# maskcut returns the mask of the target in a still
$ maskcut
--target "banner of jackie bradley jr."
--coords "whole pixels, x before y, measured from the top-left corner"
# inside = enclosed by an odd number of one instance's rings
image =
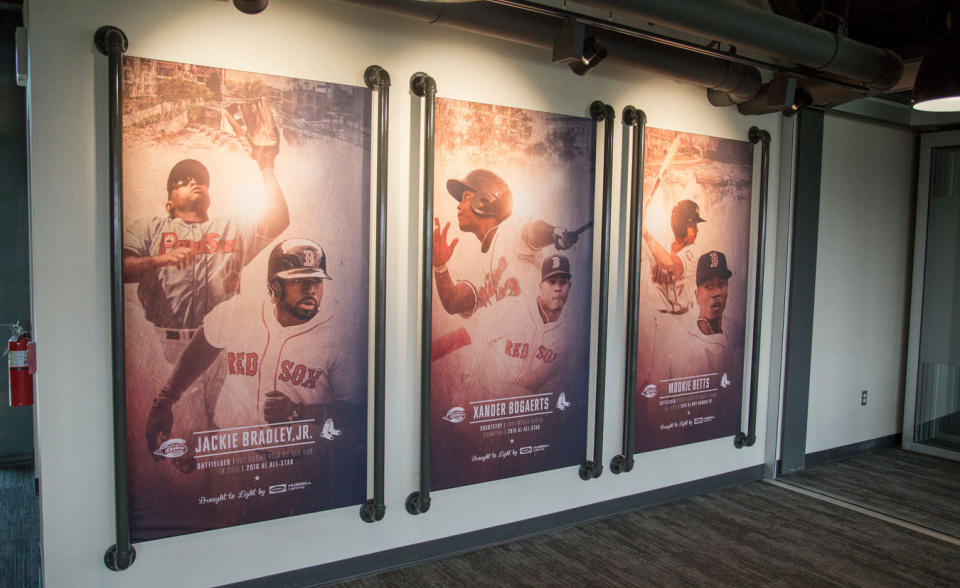
[[[592,260],[596,127],[594,120],[455,100],[438,99],[436,116],[434,274],[432,327],[431,488],[437,490],[580,464],[586,453]]]
[[[123,62],[123,260],[129,489],[132,541],[142,541],[360,504],[365,500],[371,92],[363,88],[126,56]]]
[[[638,353],[635,451],[643,452],[735,435],[741,429],[741,409],[744,384],[744,344],[750,239],[749,235],[752,194],[753,145],[747,142],[647,128],[644,174],[641,281]]]

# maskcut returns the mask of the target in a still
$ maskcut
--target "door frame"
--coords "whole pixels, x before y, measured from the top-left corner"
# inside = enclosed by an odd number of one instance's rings
[[[913,441],[914,434],[917,390],[919,370],[919,352],[927,240],[927,230],[929,207],[931,152],[933,148],[960,145],[960,131],[945,131],[925,134],[921,135],[917,173],[918,180],[913,268],[905,377],[902,438],[901,446],[905,449],[934,456],[960,461],[960,452],[919,443]]]

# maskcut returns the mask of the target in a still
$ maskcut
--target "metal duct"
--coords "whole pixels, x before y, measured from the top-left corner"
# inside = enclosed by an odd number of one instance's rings
[[[577,0],[583,5],[616,13],[634,16],[666,27],[757,51],[797,64],[852,79],[866,84],[872,88],[885,90],[895,86],[904,71],[902,61],[894,52],[857,42],[805,24],[729,0]]]
[[[732,105],[749,100],[759,92],[762,83],[759,71],[754,67],[688,51],[610,31],[587,27],[587,33],[596,37],[609,52],[606,62],[622,64],[657,75],[700,86],[723,93]],[[429,23],[442,25],[548,50],[552,50],[554,35],[563,21],[557,16],[528,11],[489,2],[433,3],[416,0],[337,0],[337,1],[384,11]]]

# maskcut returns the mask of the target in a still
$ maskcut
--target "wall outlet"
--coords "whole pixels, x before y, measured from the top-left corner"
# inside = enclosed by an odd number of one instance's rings
[[[861,394],[861,406],[863,406],[867,405],[868,394],[868,390],[863,390]]]

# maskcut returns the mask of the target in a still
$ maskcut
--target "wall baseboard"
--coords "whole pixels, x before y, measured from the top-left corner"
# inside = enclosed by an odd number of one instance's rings
[[[411,545],[340,561],[231,584],[220,587],[253,588],[303,588],[319,586],[423,563],[593,521],[615,515],[682,499],[762,479],[763,465],[759,465],[673,486],[593,504],[543,516],[444,538]],[[411,516],[399,511],[395,516]]]
[[[822,451],[806,454],[805,461],[805,468],[816,466],[853,457],[881,449],[901,446],[901,432],[891,435]]]
[[[27,451],[13,452],[0,454],[0,468],[31,463],[34,461],[34,454],[32,450]]]

